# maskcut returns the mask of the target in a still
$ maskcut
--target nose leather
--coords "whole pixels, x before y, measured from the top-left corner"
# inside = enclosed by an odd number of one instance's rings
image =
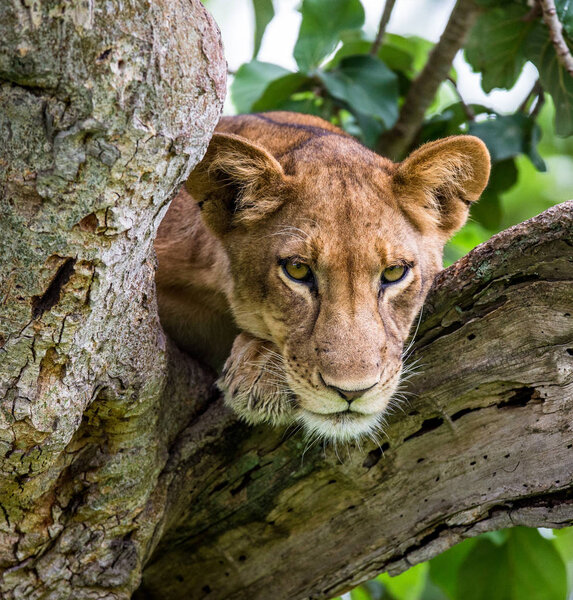
[[[350,404],[356,399],[364,395],[368,391],[377,385],[377,383],[365,388],[356,390],[348,390],[328,384],[320,374],[320,378],[323,384],[328,388],[335,391],[344,399]]]

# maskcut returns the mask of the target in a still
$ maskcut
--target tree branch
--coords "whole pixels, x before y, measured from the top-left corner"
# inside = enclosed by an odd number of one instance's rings
[[[218,401],[208,408],[172,449],[170,464],[160,479],[171,501],[163,537],[147,565],[137,599],[156,600],[208,597],[213,600],[259,598],[330,598],[383,571],[399,572],[444,550],[467,536],[512,525],[560,527],[573,522],[573,428],[573,317],[570,298],[573,279],[573,202],[566,202],[491,239],[439,275],[426,305],[413,353],[421,368],[408,391],[412,399],[390,418],[381,447],[369,444],[362,448],[308,447],[301,434],[243,426]]]
[[[458,97],[460,103],[466,117],[470,121],[474,121],[476,116],[473,110],[465,101],[463,97],[460,92],[456,82],[452,77],[448,76],[447,80],[451,85],[455,92]]]
[[[378,52],[382,44],[387,25],[390,19],[396,0],[386,0],[382,15],[379,24],[378,30],[374,41],[370,50],[370,54],[373,56],[377,55]]]
[[[536,119],[540,112],[545,102],[545,94],[543,88],[540,88],[535,104],[529,115],[532,119]]]
[[[529,112],[528,116],[533,119],[536,119],[540,112],[545,102],[545,97],[544,90],[539,80],[538,79],[519,107],[517,111],[527,114],[528,108],[529,105]]]
[[[526,112],[530,103],[530,101],[534,101],[534,99],[539,97],[544,92],[539,79],[537,79],[533,85],[531,89],[522,102],[518,108],[518,112]]]
[[[549,30],[550,34],[550,38],[555,48],[558,60],[571,76],[573,76],[573,58],[563,35],[563,27],[558,18],[554,0],[539,0],[543,11],[543,19]]]
[[[377,152],[396,160],[401,159],[407,152],[423,122],[425,112],[432,102],[441,82],[446,79],[455,55],[465,42],[467,36],[477,17],[479,10],[473,0],[458,0],[452,12],[447,25],[439,41],[431,52],[423,69],[418,76],[412,83],[408,92],[397,121],[391,129],[382,134],[377,145]]]

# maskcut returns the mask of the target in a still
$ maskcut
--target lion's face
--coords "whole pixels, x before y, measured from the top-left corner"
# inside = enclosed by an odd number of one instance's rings
[[[293,393],[294,417],[302,422],[307,430],[323,437],[346,440],[374,431],[399,385],[403,366],[404,345],[412,324],[441,265],[442,248],[451,231],[442,225],[454,220],[456,228],[466,218],[468,193],[456,200],[448,187],[440,186],[440,200],[455,205],[449,212],[431,203],[437,201],[419,180],[427,165],[403,168],[378,157],[349,139],[323,139],[312,160],[301,161],[287,175],[273,158],[265,167],[258,188],[242,189],[241,206],[233,208],[235,217],[216,228],[228,252],[233,289],[229,299],[238,328],[274,345],[265,367],[278,386],[287,386]],[[469,177],[469,168],[462,174],[461,162],[454,167],[458,178]],[[207,212],[207,222],[217,214]],[[481,144],[470,140],[484,154]],[[220,155],[215,168],[221,169]]]
[[[295,393],[298,415],[310,429],[330,437],[351,436],[375,426],[399,384],[405,339],[435,274],[440,269],[441,245],[430,239],[425,239],[396,207],[389,184],[390,176],[380,173],[380,181],[359,181],[350,189],[345,184],[347,173],[325,168],[322,182],[299,176],[292,181],[288,192],[292,196],[277,213],[248,230],[238,230],[228,238],[234,287],[231,306],[239,327],[275,344],[280,354],[275,363],[285,374],[288,387]]]

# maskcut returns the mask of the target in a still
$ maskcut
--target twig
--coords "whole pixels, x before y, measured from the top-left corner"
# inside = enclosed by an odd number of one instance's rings
[[[542,16],[542,9],[539,0],[534,0],[533,4],[531,7],[529,12],[520,19],[525,22],[530,22],[535,20]]]
[[[532,98],[538,97],[543,93],[543,89],[540,83],[539,78],[534,84],[530,91],[524,99],[518,109],[518,112],[526,112],[528,104]]]
[[[531,112],[529,116],[533,119],[536,119],[542,108],[545,102],[545,96],[543,88],[540,87],[539,92],[537,97],[537,101]]]
[[[565,40],[562,31],[563,27],[558,18],[554,0],[540,0],[541,5],[543,12],[543,19],[549,30],[550,34],[550,38],[555,48],[557,55],[559,61],[571,76],[573,76],[573,58]]]
[[[468,120],[473,121],[475,120],[475,113],[471,107],[467,105],[462,96],[458,88],[455,80],[450,76],[448,76],[447,79],[451,84],[459,100],[463,110]]]
[[[377,55],[378,52],[382,44],[386,28],[391,16],[392,11],[394,7],[396,0],[386,0],[383,12],[380,20],[378,29],[376,37],[374,41],[370,50],[370,54],[373,56]]]
[[[411,85],[401,110],[397,121],[393,128],[382,134],[377,145],[377,151],[382,154],[394,158],[401,158],[409,148],[423,122],[425,112],[431,103],[441,82],[447,77],[453,60],[456,54],[465,42],[467,36],[477,17],[479,10],[473,0],[458,0],[451,14],[447,25],[439,41],[431,52],[423,69]]]

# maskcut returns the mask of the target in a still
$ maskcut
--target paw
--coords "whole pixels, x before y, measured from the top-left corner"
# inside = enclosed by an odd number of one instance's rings
[[[222,374],[216,384],[224,394],[225,403],[236,412],[239,416],[250,424],[267,423],[274,425],[290,424],[294,419],[294,396],[287,385],[282,356],[276,350],[272,343],[255,338],[245,333],[240,333],[235,340],[229,357],[224,366]]]

